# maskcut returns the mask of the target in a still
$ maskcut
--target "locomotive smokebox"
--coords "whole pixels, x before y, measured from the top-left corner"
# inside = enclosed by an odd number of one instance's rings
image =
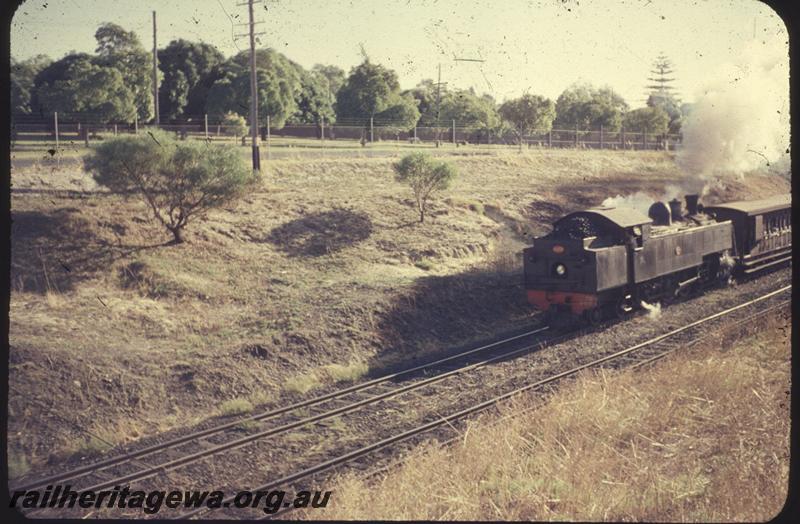
[[[695,194],[686,194],[685,197],[687,213],[689,215],[696,215],[699,211],[698,207],[699,195]]]
[[[671,216],[673,221],[678,221],[682,220],[683,215],[682,202],[676,198],[668,202],[671,214]]]
[[[664,225],[671,225],[671,214],[670,209],[664,202],[655,202],[650,207],[648,211],[648,215],[653,221],[653,225],[659,226]]]

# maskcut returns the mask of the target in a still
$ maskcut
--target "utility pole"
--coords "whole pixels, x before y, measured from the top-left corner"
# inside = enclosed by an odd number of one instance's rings
[[[156,11],[153,11],[153,92],[154,98],[155,120],[156,125],[157,127],[160,123],[158,91],[158,68],[157,45]]]
[[[265,33],[255,33],[255,26],[257,22],[254,19],[254,15],[253,4],[261,2],[254,0],[248,0],[246,4],[241,3],[237,6],[248,5],[249,22],[247,24],[249,27],[250,57],[250,90],[251,98],[250,117],[252,148],[252,163],[254,171],[260,171],[260,158],[258,118],[258,101],[257,88],[255,36]],[[238,36],[246,36],[244,35],[235,35]]]
[[[260,160],[258,128],[258,105],[257,92],[256,65],[254,21],[253,5],[254,0],[248,0],[249,22],[250,48],[250,80],[251,102],[251,129],[252,145],[253,167],[253,171],[260,171]]]
[[[435,132],[436,140],[436,147],[438,148],[440,144],[440,112],[441,90],[442,85],[447,85],[441,82],[441,63],[438,66],[438,79],[436,85],[437,89],[436,98],[436,134]]]

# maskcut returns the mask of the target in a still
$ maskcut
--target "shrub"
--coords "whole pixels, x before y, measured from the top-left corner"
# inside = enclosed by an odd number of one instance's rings
[[[420,217],[420,223],[424,221],[428,200],[434,192],[446,189],[457,174],[454,167],[446,162],[433,160],[429,154],[419,152],[407,155],[393,165],[396,175],[396,180],[409,185],[414,193]]]
[[[237,138],[246,135],[248,131],[247,123],[244,117],[236,113],[228,112],[222,117],[222,125],[224,126],[226,134],[232,135]]]
[[[183,229],[193,219],[204,216],[208,210],[222,205],[238,197],[247,186],[255,181],[257,175],[250,170],[234,148],[200,143],[178,142],[166,133],[149,131],[145,134],[116,138],[100,144],[93,153],[85,158],[85,166],[99,184],[126,195],[137,194],[149,205],[155,218],[173,235],[172,243],[181,243],[183,239]]]

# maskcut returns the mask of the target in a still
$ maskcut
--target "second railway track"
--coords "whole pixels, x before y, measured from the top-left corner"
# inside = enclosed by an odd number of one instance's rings
[[[350,461],[461,419],[470,414],[484,409],[509,396],[559,380],[565,372],[548,375],[545,370],[536,370],[523,386],[516,380],[508,380],[504,387],[507,392],[476,404],[466,405],[457,403],[450,414],[438,414],[435,409],[421,418],[411,430],[401,424],[394,428],[385,415],[425,401],[424,396],[394,408],[386,405],[390,399],[407,394],[417,394],[429,385],[429,395],[436,395],[436,388],[444,388],[448,377],[459,377],[450,388],[468,388],[480,384],[481,377],[470,377],[469,371],[489,368],[488,364],[498,363],[528,353],[533,349],[574,337],[575,333],[549,337],[545,326],[531,331],[464,352],[277,409],[209,428],[91,464],[22,484],[13,489],[32,489],[56,482],[71,482],[74,488],[99,490],[149,479],[148,484],[176,486],[172,478],[161,476],[179,468],[189,467],[185,478],[199,477],[198,484],[203,486],[203,467],[214,469],[213,465],[202,460],[254,443],[263,445],[262,441],[271,437],[284,437],[275,447],[281,449],[293,438],[301,442],[309,435],[307,426],[322,424],[334,418],[371,406],[363,422],[379,441],[365,446],[360,441],[339,443],[340,452],[324,451],[309,454],[306,461],[276,469],[278,479],[256,489],[293,484]],[[790,285],[769,294],[682,327],[650,341],[579,366],[583,369],[607,360],[619,360],[636,351],[652,348],[660,341],[787,291]],[[272,421],[268,428],[243,436],[235,429],[245,421]],[[317,426],[317,433],[312,440],[325,431],[325,426]],[[413,378],[406,383],[399,383],[398,378]],[[423,375],[433,370],[437,373],[432,376]],[[483,357],[467,363],[467,358]],[[182,515],[186,517],[195,515],[198,511]],[[659,350],[651,349],[653,357]]]

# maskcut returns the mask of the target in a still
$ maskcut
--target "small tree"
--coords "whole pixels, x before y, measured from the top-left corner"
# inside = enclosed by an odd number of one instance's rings
[[[223,116],[222,123],[226,131],[226,134],[233,135],[235,144],[238,140],[238,137],[246,135],[248,128],[246,120],[242,116],[232,112],[228,112]]]
[[[404,157],[398,162],[393,165],[396,174],[395,178],[399,182],[408,184],[413,191],[420,217],[420,223],[424,222],[428,200],[433,193],[447,188],[456,175],[456,169],[448,163],[434,160],[428,154],[419,152],[410,154]]]
[[[85,158],[86,169],[93,174],[96,181],[116,192],[127,194],[138,194],[150,207],[154,216],[173,236],[172,243],[177,244],[183,242],[183,228],[195,218],[203,217],[209,209],[218,207],[240,195],[247,186],[256,180],[257,175],[250,170],[234,148],[195,143],[179,142],[164,132],[156,131],[141,135],[116,138],[100,144],[93,153]]]

